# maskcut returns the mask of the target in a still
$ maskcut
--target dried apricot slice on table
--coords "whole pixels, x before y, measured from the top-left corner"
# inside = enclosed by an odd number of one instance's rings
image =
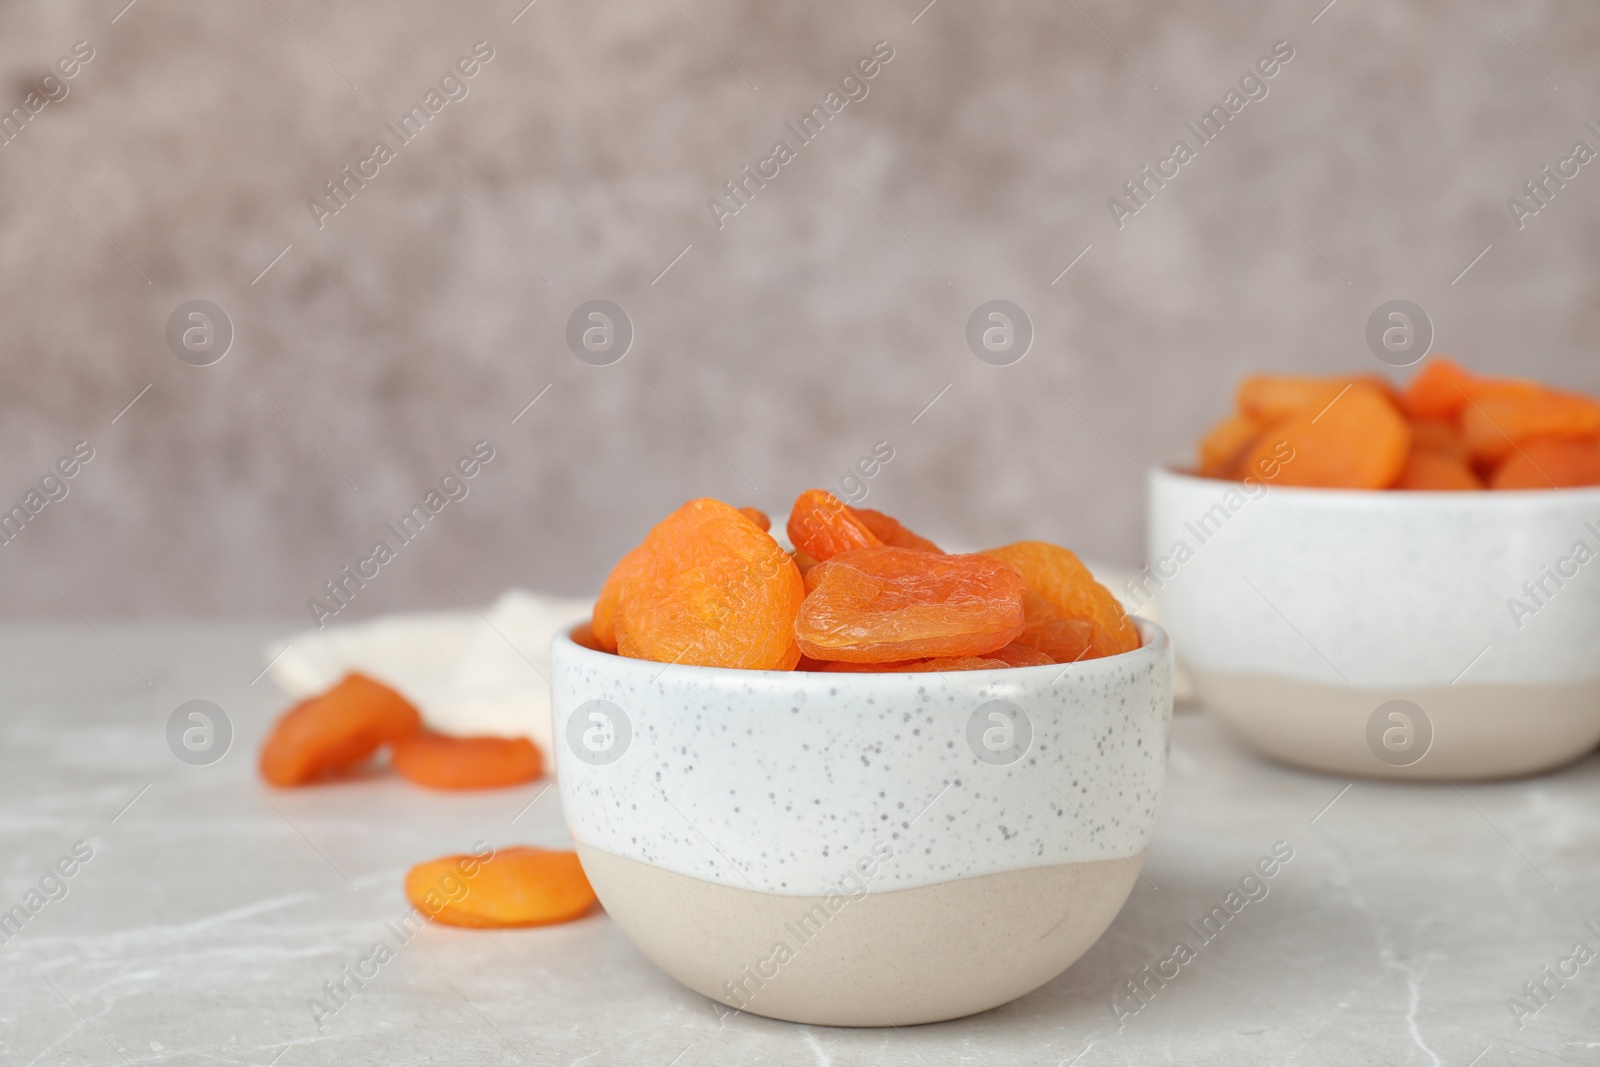
[[[1591,442],[1557,438],[1536,438],[1522,443],[1496,470],[1491,480],[1491,488],[1502,490],[1565,488],[1600,485],[1600,447]]]
[[[437,922],[448,925],[477,928],[498,928],[543,925],[574,920],[591,911],[597,899],[574,852],[518,846],[499,849],[485,860],[473,855],[448,856],[414,866],[405,876],[405,893],[412,905]]]
[[[879,663],[938,657],[980,656],[1008,645],[1023,630],[1023,582],[1017,573],[1000,561],[977,555],[937,555],[913,549],[880,546],[843,553],[809,570],[805,582],[808,592],[794,627],[802,651],[809,657],[824,660]]]
[[[1263,470],[1275,466],[1271,480],[1283,485],[1328,488],[1381,489],[1390,487],[1399,479],[1410,451],[1411,429],[1389,397],[1382,391],[1359,382],[1320,409],[1308,408],[1268,429],[1246,455],[1244,467]]]
[[[366,761],[382,746],[417,733],[423,726],[418,710],[395,690],[358,673],[352,673],[323,695],[299,703],[278,720],[261,751],[260,767],[263,778],[274,786],[299,786]]]
[[[1142,638],[1118,599],[1095,579],[1074,553],[1054,544],[1026,540],[986,551],[982,554],[1005,563],[1019,574],[1033,596],[1026,600],[1028,620],[1016,643],[1038,649],[1058,663],[1125,653],[1141,647]]]
[[[736,509],[742,514],[753,522],[763,531],[770,531],[771,525],[770,518],[760,509],[746,506]]]
[[[671,663],[750,669],[791,670],[801,656],[792,628],[806,590],[797,565],[773,538],[730,505],[707,498],[690,501],[653,529],[642,545],[623,560],[612,576],[616,649],[623,656]],[[598,637],[601,629],[598,603],[594,628]]]
[[[534,781],[542,772],[542,757],[537,747],[528,738],[506,738],[486,736],[458,737],[424,731],[396,742],[392,755],[392,765],[401,776],[417,784],[436,789],[459,790],[499,788]]]
[[[884,544],[896,547],[916,549],[936,553],[944,552],[934,542],[911,531],[892,517],[875,509],[861,508],[851,508],[852,512],[867,529]]]
[[[882,545],[882,540],[875,536],[855,511],[833,494],[821,489],[809,489],[800,494],[794,504],[786,526],[786,532],[795,550],[823,562],[838,553]]]

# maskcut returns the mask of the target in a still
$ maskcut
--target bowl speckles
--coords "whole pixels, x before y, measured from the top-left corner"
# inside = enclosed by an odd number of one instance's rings
[[[756,672],[666,665],[595,652],[559,635],[551,648],[557,768],[568,825],[601,901],[643,952],[689,987],[737,1008],[785,1019],[839,1025],[897,1025],[968,1014],[1027,993],[1073,963],[1109,924],[1130,891],[1152,834],[1164,777],[1171,711],[1170,651],[1163,631],[1144,623],[1145,647],[1126,655],[1065,666],[922,674]]]

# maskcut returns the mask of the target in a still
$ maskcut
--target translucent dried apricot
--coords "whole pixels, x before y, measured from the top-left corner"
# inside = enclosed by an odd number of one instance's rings
[[[1476,396],[1461,412],[1460,423],[1463,437],[1474,462],[1495,463],[1505,458],[1518,443],[1537,437],[1552,437],[1591,441],[1600,440],[1600,403],[1588,397],[1546,389],[1531,393]]]
[[[851,508],[855,516],[883,544],[897,547],[915,549],[937,553],[943,552],[934,542],[911,531],[892,517],[875,509],[861,508]]]
[[[993,652],[986,654],[986,658],[1001,661],[1012,667],[1023,667],[1049,665],[1057,662],[1053,657],[1037,649],[1023,644],[1020,638],[1011,644]]]
[[[1429,491],[1463,491],[1484,489],[1483,483],[1469,465],[1461,458],[1428,449],[1413,448],[1399,480],[1394,484],[1394,489]]]
[[[749,506],[737,508],[739,512],[756,524],[764,532],[770,531],[771,525],[770,519],[762,510]]]
[[[1088,617],[1063,616],[1047,599],[1030,589],[1024,596],[1025,627],[1012,645],[1031,648],[1048,657],[1051,662],[1068,663],[1109,653],[1095,650],[1096,624]]]
[[[833,494],[821,489],[810,489],[800,494],[796,500],[786,526],[788,536],[795,549],[819,561],[824,561],[839,553],[883,544],[850,507]]]
[[[1385,393],[1359,382],[1321,409],[1308,409],[1271,427],[1245,457],[1244,467],[1253,468],[1278,461],[1275,481],[1282,485],[1358,489],[1384,489],[1398,481],[1410,451],[1411,428]]]
[[[937,657],[979,656],[1009,644],[1023,630],[1023,582],[1016,572],[998,560],[976,555],[946,555],[882,545],[841,554],[814,567],[804,579],[808,592],[794,627],[802,651],[809,657],[825,660],[878,663]]]
[[[261,751],[260,768],[264,780],[278,787],[298,786],[365,762],[382,746],[420,732],[423,724],[418,710],[396,691],[361,674],[352,672],[326,693],[297,704],[276,722]]]
[[[1028,643],[1049,655],[1057,662],[1119,654],[1139,648],[1142,642],[1141,636],[1117,598],[1096,580],[1075,554],[1064,548],[1044,542],[1024,541],[984,551],[984,555],[1000,560],[1015,570],[1042,603],[1029,601],[1035,612],[1042,615],[1046,608],[1062,620],[1082,620],[1092,625],[1089,654],[1070,658],[1057,656],[1056,649],[1028,641],[1026,627],[1018,643]],[[1040,632],[1051,623],[1048,618],[1037,620]]]
[[[417,784],[436,789],[461,790],[501,788],[537,780],[542,772],[542,757],[537,747],[528,738],[458,737],[423,731],[395,743],[391,758],[392,766],[403,777]]]
[[[688,502],[652,530],[643,544],[618,566],[628,568],[618,583],[615,629],[617,652],[626,657],[692,665],[769,670],[791,670],[801,655],[794,636],[794,621],[804,595],[804,582],[791,557],[769,536],[728,504],[705,498]]]
[[[1513,490],[1565,488],[1600,485],[1600,447],[1592,442],[1560,438],[1535,438],[1521,443],[1496,470],[1490,482],[1490,488],[1498,490]]]
[[[1198,472],[1205,477],[1228,478],[1236,476],[1239,460],[1261,434],[1261,426],[1248,416],[1235,414],[1226,418],[1214,426],[1200,442]]]
[[[593,908],[597,899],[574,852],[518,846],[500,849],[485,859],[469,854],[448,856],[414,866],[405,876],[405,893],[412,905],[433,920],[446,925],[476,928],[522,927],[565,922],[580,918]]]

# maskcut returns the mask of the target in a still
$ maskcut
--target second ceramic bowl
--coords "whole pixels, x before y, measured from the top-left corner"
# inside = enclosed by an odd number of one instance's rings
[[[1163,786],[1171,717],[1171,652],[1161,629],[1143,623],[1144,647],[1124,655],[1072,665],[925,674],[763,672],[666,665],[594,651],[561,634],[551,646],[557,769],[566,818],[586,872],[608,913],[643,953],[681,983],[731,1008],[798,1022],[850,1026],[904,1025],[959,1017],[1005,1003],[1048,982],[1078,959],[1110,925],[1136,882],[1152,833]]]
[[[1165,470],[1152,475],[1149,565],[1132,600],[1157,592],[1177,650],[1202,702],[1253,748],[1290,763],[1343,774],[1418,779],[1499,778],[1542,771],[1577,759],[1600,743],[1600,489],[1487,492],[1372,492],[1244,485]]]

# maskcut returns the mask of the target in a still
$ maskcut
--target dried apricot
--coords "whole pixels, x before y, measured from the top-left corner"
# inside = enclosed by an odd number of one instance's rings
[[[934,542],[911,531],[892,517],[875,509],[861,508],[851,508],[856,517],[883,544],[897,547],[915,549],[936,553],[943,552]]]
[[[802,552],[819,561],[824,561],[841,552],[881,545],[882,541],[875,536],[854,510],[833,494],[821,489],[810,489],[800,494],[793,507],[786,528],[791,543],[798,552]]]
[[[1519,442],[1536,437],[1555,437],[1591,441],[1600,440],[1600,403],[1588,397],[1545,389],[1533,393],[1480,395],[1462,410],[1460,418],[1462,434],[1469,452],[1474,460],[1481,463],[1495,463],[1506,457]]]
[[[499,849],[485,858],[471,854],[447,856],[412,867],[405,877],[405,894],[413,906],[437,922],[447,925],[476,928],[522,927],[565,922],[580,918],[593,908],[597,899],[574,852],[518,846]]]
[[[1323,408],[1306,410],[1271,427],[1247,454],[1244,463],[1248,469],[1280,460],[1275,480],[1283,485],[1360,489],[1383,489],[1393,485],[1399,478],[1410,450],[1411,429],[1385,393],[1358,382]]]
[[[1053,657],[1037,649],[1022,643],[1020,638],[1011,644],[985,655],[988,659],[1001,661],[1012,667],[1023,667],[1049,665],[1056,662]]]
[[[1248,416],[1235,414],[1226,418],[1214,426],[1200,442],[1198,472],[1205,477],[1226,478],[1235,476],[1240,458],[1254,443],[1261,434],[1261,426]]]
[[[1447,420],[1455,418],[1466,403],[1477,378],[1454,362],[1442,356],[1433,356],[1400,394],[1400,406],[1407,416],[1414,420]]]
[[[1399,395],[1399,404],[1404,413],[1413,420],[1451,420],[1459,416],[1471,401],[1488,396],[1509,396],[1530,395],[1543,389],[1538,383],[1522,379],[1479,377],[1443,356],[1431,357],[1421,371]]]
[[[1094,578],[1073,552],[1045,542],[1024,541],[985,551],[983,555],[999,560],[1015,570],[1040,602],[1028,601],[1034,612],[1032,635],[1027,625],[1017,639],[1061,662],[1120,654],[1139,648],[1143,640],[1118,599]],[[1049,611],[1059,620],[1086,620],[1092,627],[1087,654],[1062,655],[1069,647],[1053,643],[1059,638],[1071,639],[1045,612]]]
[[[1468,455],[1466,446],[1455,423],[1443,420],[1411,420],[1413,450],[1431,452],[1465,461]]]
[[[298,704],[278,720],[261,750],[260,767],[263,778],[273,786],[286,787],[306,784],[333,772],[366,762],[381,746],[417,733],[423,726],[418,710],[396,691],[361,674],[352,673],[327,692]]]
[[[1069,663],[1103,654],[1095,652],[1096,625],[1089,618],[1065,617],[1046,599],[1030,589],[1024,596],[1025,626],[1011,647],[1022,646],[1036,650],[1054,663]]]
[[[944,657],[883,663],[864,663],[841,661],[830,663],[823,669],[827,672],[842,673],[911,673],[1006,669],[1013,665],[991,655],[982,657]]]
[[[1563,488],[1600,485],[1600,447],[1592,442],[1560,438],[1536,438],[1522,442],[1496,470],[1489,487],[1499,490],[1513,490]]]
[[[875,546],[840,554],[815,566],[806,576],[807,594],[794,627],[803,653],[815,659],[878,663],[937,657],[979,656],[1009,644],[1023,630],[1023,581],[1008,565],[985,556],[936,554],[890,546]]]
[[[764,532],[770,531],[771,525],[770,519],[762,510],[749,506],[737,508],[738,511],[753,522]]]
[[[651,563],[650,555],[642,544],[623,556],[610,573],[599,594],[591,618],[591,632],[600,649],[610,652],[617,652],[616,618],[623,586],[629,578],[645,573]]]
[[[538,749],[528,738],[458,737],[423,731],[395,743],[391,759],[394,769],[403,777],[417,784],[437,789],[462,790],[499,788],[534,781],[542,772],[542,758]]]
[[[1386,395],[1389,388],[1384,380],[1370,376],[1327,378],[1281,375],[1255,375],[1244,380],[1238,391],[1237,402],[1239,412],[1259,425],[1265,426],[1304,414],[1315,416],[1348,389],[1358,385]]]
[[[791,670],[801,655],[794,636],[794,621],[805,593],[798,567],[773,538],[728,504],[703,497],[685,504],[651,531],[644,543],[619,565],[629,567],[619,582],[615,620],[617,650],[622,656],[690,665],[770,670]]]
[[[1474,471],[1463,459],[1430,449],[1413,448],[1395,488],[1404,490],[1443,491],[1481,490],[1485,487]]]

